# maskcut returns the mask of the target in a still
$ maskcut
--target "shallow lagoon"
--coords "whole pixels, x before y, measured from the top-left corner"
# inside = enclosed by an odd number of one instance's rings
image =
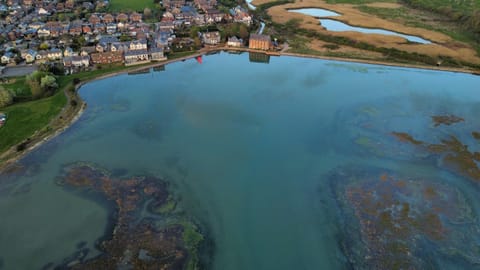
[[[320,19],[320,23],[326,29],[330,31],[340,32],[345,31],[354,31],[369,34],[376,34],[389,35],[398,36],[404,38],[409,41],[424,44],[430,44],[431,42],[425,39],[415,36],[403,34],[383,29],[369,28],[360,27],[354,26],[349,25],[339,21],[328,19]]]
[[[326,17],[334,17],[342,15],[326,9],[316,8],[303,8],[301,9],[292,9],[288,12],[294,12],[315,17],[320,19],[319,21],[324,28],[329,31],[341,32],[346,31],[354,31],[362,33],[371,34],[378,34],[394,36],[398,36],[403,38],[409,41],[424,44],[429,44],[432,42],[417,36],[410,35],[399,33],[393,31],[382,29],[373,28],[369,28],[354,26],[336,20],[328,19],[323,18]]]
[[[438,243],[427,237],[414,243],[420,247],[428,246],[433,254],[425,254],[408,245],[414,265],[424,266],[423,258],[434,268],[454,269],[457,264],[473,268],[473,258],[478,258],[478,184],[477,180],[462,176],[461,172],[438,159],[436,155],[395,138],[391,132],[405,132],[422,141],[436,143],[453,134],[473,151],[480,151],[478,143],[469,133],[480,130],[475,121],[479,114],[478,76],[464,74],[286,57],[271,57],[269,64],[250,63],[248,54],[234,55],[223,53],[204,57],[202,64],[189,60],[168,65],[163,71],[134,75],[122,75],[86,84],[79,92],[89,105],[80,120],[63,134],[42,146],[20,162],[27,168],[15,174],[0,175],[0,262],[0,269],[23,269],[40,268],[48,263],[59,264],[76,251],[79,243],[85,242],[90,251],[88,259],[99,254],[95,244],[107,229],[109,209],[100,203],[63,190],[56,183],[64,165],[80,161],[94,163],[111,171],[121,171],[123,175],[153,175],[168,181],[182,208],[195,219],[209,238],[214,251],[210,266],[215,269],[342,269],[355,259],[359,268],[371,268],[370,261],[359,259],[370,255],[358,245],[364,231],[361,213],[368,210],[355,204],[372,198],[347,196],[347,191],[363,187],[367,190],[376,184],[371,180],[398,179],[421,183],[410,187],[415,191],[390,189],[386,192],[402,199],[419,217],[434,210],[417,207],[426,199],[416,199],[416,191],[433,182],[439,193],[454,189],[458,194],[451,209],[438,219],[444,228],[455,231],[460,237],[468,233],[470,241],[455,241],[448,236]],[[430,116],[446,114],[458,115],[466,120],[455,124],[435,126]],[[449,256],[442,243],[456,251],[463,256]],[[469,222],[464,226],[455,228],[449,217],[458,222]],[[398,239],[381,234],[382,239],[397,243]],[[419,220],[408,224],[424,224]]]

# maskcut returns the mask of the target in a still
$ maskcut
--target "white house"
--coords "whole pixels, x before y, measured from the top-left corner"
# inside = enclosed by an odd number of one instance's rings
[[[65,57],[63,60],[64,67],[68,68],[77,67],[88,67],[90,63],[90,57],[88,56],[72,56],[68,57]]]
[[[35,61],[36,60],[37,52],[34,50],[31,49],[26,52],[28,53],[26,53],[24,58],[25,58],[26,63],[31,63]]]
[[[47,58],[51,60],[57,60],[62,59],[63,54],[61,50],[57,48],[53,48],[47,52]]]
[[[241,40],[242,39],[239,39],[235,36],[231,36],[233,37],[229,37],[227,42],[227,46],[234,47],[241,47],[243,43]]]
[[[147,48],[147,41],[145,40],[133,40],[135,41],[131,41],[129,46],[129,50],[146,50]]]

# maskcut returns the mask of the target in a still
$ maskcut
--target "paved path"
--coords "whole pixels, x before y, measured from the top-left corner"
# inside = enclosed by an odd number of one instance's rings
[[[23,65],[19,66],[10,66],[5,68],[0,75],[0,77],[15,77],[28,75],[32,73],[38,69],[38,65]]]

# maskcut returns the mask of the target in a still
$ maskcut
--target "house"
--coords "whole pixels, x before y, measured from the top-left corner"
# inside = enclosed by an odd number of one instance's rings
[[[231,36],[233,37],[229,37],[227,42],[227,46],[234,47],[241,47],[243,44],[243,40],[239,39],[235,36]]]
[[[115,42],[110,45],[110,51],[115,52],[125,52],[129,51],[130,46],[130,42]]]
[[[90,57],[88,56],[69,56],[71,57],[66,57],[63,59],[63,63],[64,67],[69,68],[70,68],[77,67],[75,68],[84,67],[88,67],[90,64]]]
[[[95,9],[95,7],[93,3],[89,2],[84,2],[83,1],[82,6],[83,9],[91,11]]]
[[[75,4],[75,0],[67,0],[65,3],[65,9],[71,10],[73,9]]]
[[[79,22],[75,23],[72,23],[70,26],[69,30],[69,34],[72,35],[77,36],[82,34],[82,27],[81,23],[77,23]]]
[[[117,38],[113,36],[102,36],[99,40],[97,46],[96,44],[96,48],[97,52],[102,52],[109,51],[111,46],[111,44],[118,42],[119,42]]]
[[[37,36],[37,30],[35,29],[27,29],[29,30],[25,31],[24,36],[26,40],[32,40],[36,38]]]
[[[213,8],[205,11],[205,19],[207,23],[210,23],[221,22],[224,16],[224,14],[218,10]]]
[[[94,32],[99,33],[105,33],[106,31],[106,25],[102,23],[97,23],[99,24],[95,24],[94,27]]]
[[[96,51],[96,47],[94,46],[85,46],[87,47],[82,47],[80,50],[80,55],[83,56],[90,55],[91,53],[95,53]]]
[[[82,27],[82,32],[85,34],[91,34],[93,32],[92,29],[91,25],[89,24],[83,24]]]
[[[171,38],[171,33],[168,31],[161,31],[157,33],[155,39],[155,46],[158,47],[167,47],[169,42]]]
[[[40,16],[49,16],[50,14],[50,12],[46,10],[46,9],[42,7],[43,8],[40,8],[37,10],[37,14]]]
[[[90,55],[92,64],[103,64],[118,63],[123,62],[124,58],[123,57],[123,53],[121,52],[97,52],[99,53],[94,53]]]
[[[28,63],[32,63],[36,60],[37,52],[37,51],[30,49],[29,49],[25,55],[24,58],[27,64]]]
[[[63,55],[65,57],[70,57],[75,56],[78,54],[76,53],[75,53],[71,47],[68,47],[64,50]]]
[[[116,17],[116,21],[119,22],[127,22],[128,20],[128,16],[126,14],[122,13],[118,14]]]
[[[142,15],[136,12],[132,12],[134,13],[130,14],[130,21],[133,22],[141,22],[142,18]]]
[[[57,60],[62,59],[63,55],[62,51],[60,49],[56,48],[51,48],[47,53],[47,58],[50,60]]]
[[[109,34],[114,34],[117,30],[117,24],[113,23],[108,23],[110,24],[107,24],[106,28],[106,32]]]
[[[13,62],[14,60],[15,54],[14,54],[11,52],[6,52],[1,58],[1,63],[4,64],[8,64]]]
[[[248,11],[240,6],[238,6],[233,9],[230,10],[230,13],[233,17],[233,21],[236,22],[240,22],[248,25],[252,24],[253,20],[252,16],[249,15]]]
[[[101,22],[101,20],[96,14],[92,14],[89,18],[88,20],[90,24],[94,25],[97,24]]]
[[[125,52],[124,59],[125,61],[125,65],[132,65],[144,63],[149,62],[149,54],[147,50],[133,50],[135,51],[131,51]]]
[[[37,36],[40,38],[45,37],[49,37],[51,33],[49,29],[45,27],[41,27],[43,28],[39,28],[37,32]]]
[[[250,36],[249,43],[249,47],[250,49],[261,50],[269,50],[272,46],[272,44],[270,36],[266,35],[255,34],[251,34]]]
[[[220,34],[218,31],[213,31],[215,32],[207,32],[202,34],[202,40],[204,44],[209,45],[217,45],[219,44],[221,39]]]
[[[128,24],[124,22],[117,22],[116,26],[117,26],[118,31],[122,31],[126,29],[128,26]]]
[[[129,46],[129,50],[146,50],[147,48],[147,41],[143,39],[144,40],[135,40],[130,42]]]
[[[48,52],[46,51],[39,51],[36,56],[36,62],[44,62],[48,60]]]
[[[56,27],[51,27],[50,30],[50,36],[53,37],[58,37],[63,34],[64,34],[64,28],[60,26],[54,26]],[[67,28],[67,32],[68,34],[68,30]]]
[[[114,22],[115,21],[114,17],[110,14],[105,14],[102,18],[102,19],[105,24],[110,24]]]
[[[56,8],[57,12],[64,12],[65,8],[65,7],[64,3],[57,3],[57,4]]]
[[[29,28],[35,29],[37,30],[45,26],[45,23],[41,22],[33,22],[29,24]]]
[[[149,50],[149,54],[152,61],[162,61],[167,59],[164,54],[164,52],[163,48],[152,48]]]
[[[174,30],[175,26],[173,22],[174,21],[164,21],[162,20],[159,24],[158,22],[158,26],[157,30],[158,29],[161,31],[167,31]]]

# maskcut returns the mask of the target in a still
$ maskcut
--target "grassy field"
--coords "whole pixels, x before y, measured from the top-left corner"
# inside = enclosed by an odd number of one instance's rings
[[[478,52],[480,52],[480,44],[477,42],[473,33],[462,27],[462,26],[447,19],[442,19],[441,17],[431,18],[433,15],[417,10],[413,10],[407,7],[391,8],[383,8],[364,5],[359,5],[357,8],[362,12],[371,14],[379,17],[385,19],[401,23],[407,26],[423,28],[443,33],[458,41],[465,42],[475,47]],[[438,22],[442,20],[442,24]]]
[[[66,98],[62,90],[58,92],[58,93],[51,97],[44,99],[18,104],[2,109],[6,114],[8,118],[4,127],[0,128],[0,152],[4,151],[12,146],[20,143],[36,132],[36,131],[47,127],[49,122],[62,110],[66,103]]]
[[[147,7],[151,9],[155,8],[155,5],[153,0],[111,0],[110,3],[109,9],[111,12],[128,11],[142,11]]]
[[[25,76],[20,77],[10,78],[10,82],[8,83],[3,83],[1,84],[4,88],[9,90],[17,96],[30,96],[31,94],[30,90],[26,84],[25,80]]]

